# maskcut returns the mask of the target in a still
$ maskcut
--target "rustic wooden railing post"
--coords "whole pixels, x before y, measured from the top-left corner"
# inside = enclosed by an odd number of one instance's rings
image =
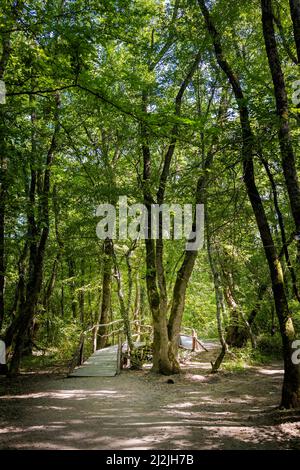
[[[196,350],[196,346],[197,342],[196,343],[197,335],[194,329],[192,331],[192,351],[194,352]]]
[[[120,374],[122,367],[122,345],[123,347],[122,340],[122,332],[120,332],[118,336],[118,346],[117,363],[117,374]]]

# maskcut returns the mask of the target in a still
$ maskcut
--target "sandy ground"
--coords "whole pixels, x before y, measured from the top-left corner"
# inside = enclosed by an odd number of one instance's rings
[[[60,374],[25,374],[12,381],[0,376],[0,449],[109,449],[130,450],[149,449],[153,450],[234,449],[300,449],[300,413],[284,412],[275,409],[279,403],[283,371],[281,364],[251,368],[241,372],[222,372],[216,375],[210,375],[210,353],[201,354],[201,362],[187,363],[183,366],[183,374],[173,377],[175,384],[167,384],[168,378],[155,376],[146,371],[125,371],[119,376],[112,378],[67,378]]]

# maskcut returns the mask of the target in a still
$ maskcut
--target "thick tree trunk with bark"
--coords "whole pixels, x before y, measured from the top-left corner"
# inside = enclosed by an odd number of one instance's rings
[[[215,27],[208,9],[204,0],[198,0],[199,5],[203,15],[207,29],[212,39],[214,47],[216,58],[220,67],[226,75],[232,87],[239,109],[241,127],[243,144],[242,149],[244,180],[249,198],[260,234],[269,268],[275,304],[280,327],[283,348],[284,368],[285,369],[281,405],[286,408],[293,408],[300,407],[300,365],[293,364],[292,359],[292,343],[294,339],[294,331],[286,296],[283,273],[281,264],[275,248],[271,232],[259,192],[256,185],[253,158],[255,147],[254,142],[254,138],[250,124],[249,113],[243,91],[240,83],[224,54],[219,34]]]
[[[272,4],[272,0],[261,0],[263,30],[267,54],[273,82],[276,101],[277,113],[279,117],[279,126],[278,135],[282,160],[282,166],[290,202],[291,211],[294,219],[297,234],[300,234],[300,189],[296,165],[296,161],[291,138],[289,122],[289,109],[288,100],[283,72],[277,46],[274,27],[274,20]],[[296,2],[292,2],[296,7]]]
[[[291,16],[293,23],[294,35],[296,46],[297,51],[298,63],[300,66],[300,0],[289,0],[291,15]]]
[[[186,253],[184,262],[177,275],[176,283],[177,291],[174,288],[170,321],[168,323],[168,302],[163,257],[164,246],[162,236],[162,213],[159,214],[158,232],[158,239],[156,243],[152,240],[151,225],[151,215],[153,200],[150,188],[151,168],[151,157],[148,130],[146,125],[142,122],[141,130],[143,161],[143,181],[144,203],[148,212],[148,237],[145,241],[146,251],[146,275],[148,298],[153,320],[154,335],[153,348],[153,371],[165,374],[177,373],[179,369],[177,358],[177,344],[184,306],[186,288],[197,254]],[[170,143],[165,154],[156,197],[158,206],[164,203],[166,187],[169,176],[170,168],[178,137],[178,124],[175,123],[170,134]],[[183,96],[200,62],[201,56],[199,51],[180,87],[175,99],[175,117],[180,117]],[[142,105],[144,114],[147,114],[147,104],[148,96],[144,91]]]
[[[154,203],[151,193],[150,185],[151,171],[151,159],[148,129],[144,122],[141,125],[141,131],[143,162],[143,184],[144,202],[148,215],[148,236],[145,241],[146,255],[146,280],[148,300],[153,320],[153,363],[152,370],[159,373],[168,374],[172,373],[172,367],[168,355],[168,338],[166,302],[164,301],[162,306],[157,281],[156,250],[154,239],[152,239],[151,228],[151,223],[152,203]],[[147,114],[147,93],[143,94],[143,111]]]

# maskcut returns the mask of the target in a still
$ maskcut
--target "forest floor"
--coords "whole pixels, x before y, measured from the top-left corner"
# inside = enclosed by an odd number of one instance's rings
[[[300,449],[300,413],[277,410],[280,397],[283,372],[280,362],[263,366],[249,367],[241,371],[210,374],[210,360],[216,356],[216,350],[199,354],[199,362],[186,361],[181,375],[173,376],[174,384],[167,383],[168,378],[154,375],[147,370],[139,371],[124,371],[118,377],[106,378],[95,377],[87,378],[67,378],[61,371],[53,370],[27,371],[15,379],[0,378],[0,449],[111,449],[126,450],[155,449],[159,450],[246,449]]]

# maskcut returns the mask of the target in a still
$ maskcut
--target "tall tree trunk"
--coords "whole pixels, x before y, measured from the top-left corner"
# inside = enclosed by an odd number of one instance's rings
[[[254,138],[250,124],[249,113],[243,91],[237,76],[232,69],[224,54],[219,34],[215,27],[208,9],[204,0],[198,0],[199,5],[203,15],[207,29],[213,41],[214,49],[217,61],[220,67],[226,75],[232,87],[238,106],[239,110],[243,144],[242,151],[244,175],[244,179],[248,196],[254,213],[260,234],[269,268],[276,310],[279,322],[283,347],[284,371],[284,379],[282,393],[281,406],[285,408],[295,408],[300,406],[300,365],[293,364],[292,359],[292,345],[295,335],[285,291],[283,272],[279,257],[278,257],[260,195],[256,186],[253,157],[255,147]]]
[[[291,16],[293,23],[294,35],[296,46],[297,51],[298,63],[300,66],[300,0],[289,0]]]
[[[26,332],[28,331],[33,320],[42,285],[44,257],[49,233],[49,208],[50,186],[51,169],[57,147],[57,137],[60,127],[58,119],[59,104],[60,102],[58,94],[55,99],[56,104],[55,119],[55,125],[49,149],[46,157],[42,193],[40,196],[40,203],[39,212],[40,216],[39,225],[41,229],[40,234],[35,219],[34,212],[36,185],[36,170],[32,167],[32,178],[30,192],[30,200],[31,206],[29,212],[29,249],[30,253],[29,260],[29,271],[28,280],[26,284],[26,298],[24,306],[24,310],[20,316],[20,321],[18,331],[16,335],[15,345],[9,372],[11,376],[16,375],[19,371],[24,346],[26,339]]]
[[[5,288],[5,272],[6,268],[5,263],[5,226],[6,204],[8,185],[8,157],[6,152],[5,129],[4,115],[2,111],[2,107],[0,104],[0,180],[0,332],[2,327],[4,316],[5,302],[4,298]],[[3,80],[7,64],[11,51],[10,33],[3,33],[2,42],[2,54],[0,60],[0,80]]]
[[[191,275],[198,255],[198,248],[192,251],[186,250],[183,262],[177,274],[176,281],[174,287],[171,306],[171,312],[168,325],[169,337],[169,357],[175,371],[179,371],[179,365],[177,360],[178,352],[178,339],[183,317],[185,302],[185,297],[188,284]],[[209,174],[213,161],[213,156],[215,153],[218,140],[218,136],[213,137],[209,150],[205,152],[204,136],[201,134],[201,152],[202,174],[198,179],[195,194],[195,206],[203,205],[205,207],[207,200],[207,193],[206,189],[209,181]],[[222,93],[220,100],[220,104],[218,114],[218,124],[222,125],[222,120],[226,112],[227,92],[226,88]],[[198,106],[198,112],[200,119],[202,115],[201,104],[199,97],[199,89],[197,90]],[[195,234],[198,222],[196,219],[197,216],[195,211],[193,223],[193,231]],[[207,114],[209,109],[210,103],[216,91],[213,86],[211,96],[206,113]]]
[[[153,321],[153,362],[152,371],[167,374],[172,373],[172,369],[168,355],[168,337],[166,311],[165,309],[163,312],[157,282],[156,252],[154,240],[151,237],[151,217],[152,209],[151,205],[153,201],[150,189],[151,161],[148,131],[146,126],[143,122],[141,125],[142,144],[143,160],[144,163],[143,178],[144,204],[148,212],[148,236],[145,241],[146,253],[146,280],[148,299]],[[144,94],[144,112],[146,112],[146,97]]]
[[[277,46],[274,27],[274,20],[272,4],[272,0],[261,0],[263,30],[266,50],[273,81],[277,112],[279,119],[279,126],[278,135],[282,160],[282,166],[290,202],[291,210],[294,219],[296,231],[300,237],[300,189],[296,165],[296,161],[290,133],[289,118],[289,109],[288,100],[283,72]],[[300,249],[300,243],[298,243],[298,252]],[[296,2],[292,2],[296,7]]]
[[[143,181],[144,203],[148,213],[148,237],[145,241],[146,251],[146,277],[148,298],[153,320],[154,335],[153,348],[153,371],[165,374],[171,374],[178,371],[178,363],[176,359],[177,338],[172,337],[173,331],[176,336],[178,327],[177,319],[182,318],[182,310],[184,303],[186,286],[190,275],[188,273],[190,267],[195,262],[192,262],[193,257],[190,253],[185,255],[185,263],[177,277],[177,288],[180,284],[180,290],[173,299],[174,310],[171,324],[168,329],[168,302],[163,257],[162,214],[159,212],[158,239],[156,243],[152,240],[151,225],[151,217],[153,200],[150,187],[151,169],[151,158],[148,129],[144,122],[141,125],[141,133],[143,160]],[[177,141],[179,124],[175,123],[170,134],[170,143],[165,154],[156,197],[159,206],[164,203],[166,185],[169,177],[170,167]],[[200,62],[201,54],[198,52],[180,87],[175,99],[175,117],[180,117],[183,96]],[[144,90],[142,100],[142,111],[147,114],[148,95]],[[170,337],[171,344],[169,349]]]

